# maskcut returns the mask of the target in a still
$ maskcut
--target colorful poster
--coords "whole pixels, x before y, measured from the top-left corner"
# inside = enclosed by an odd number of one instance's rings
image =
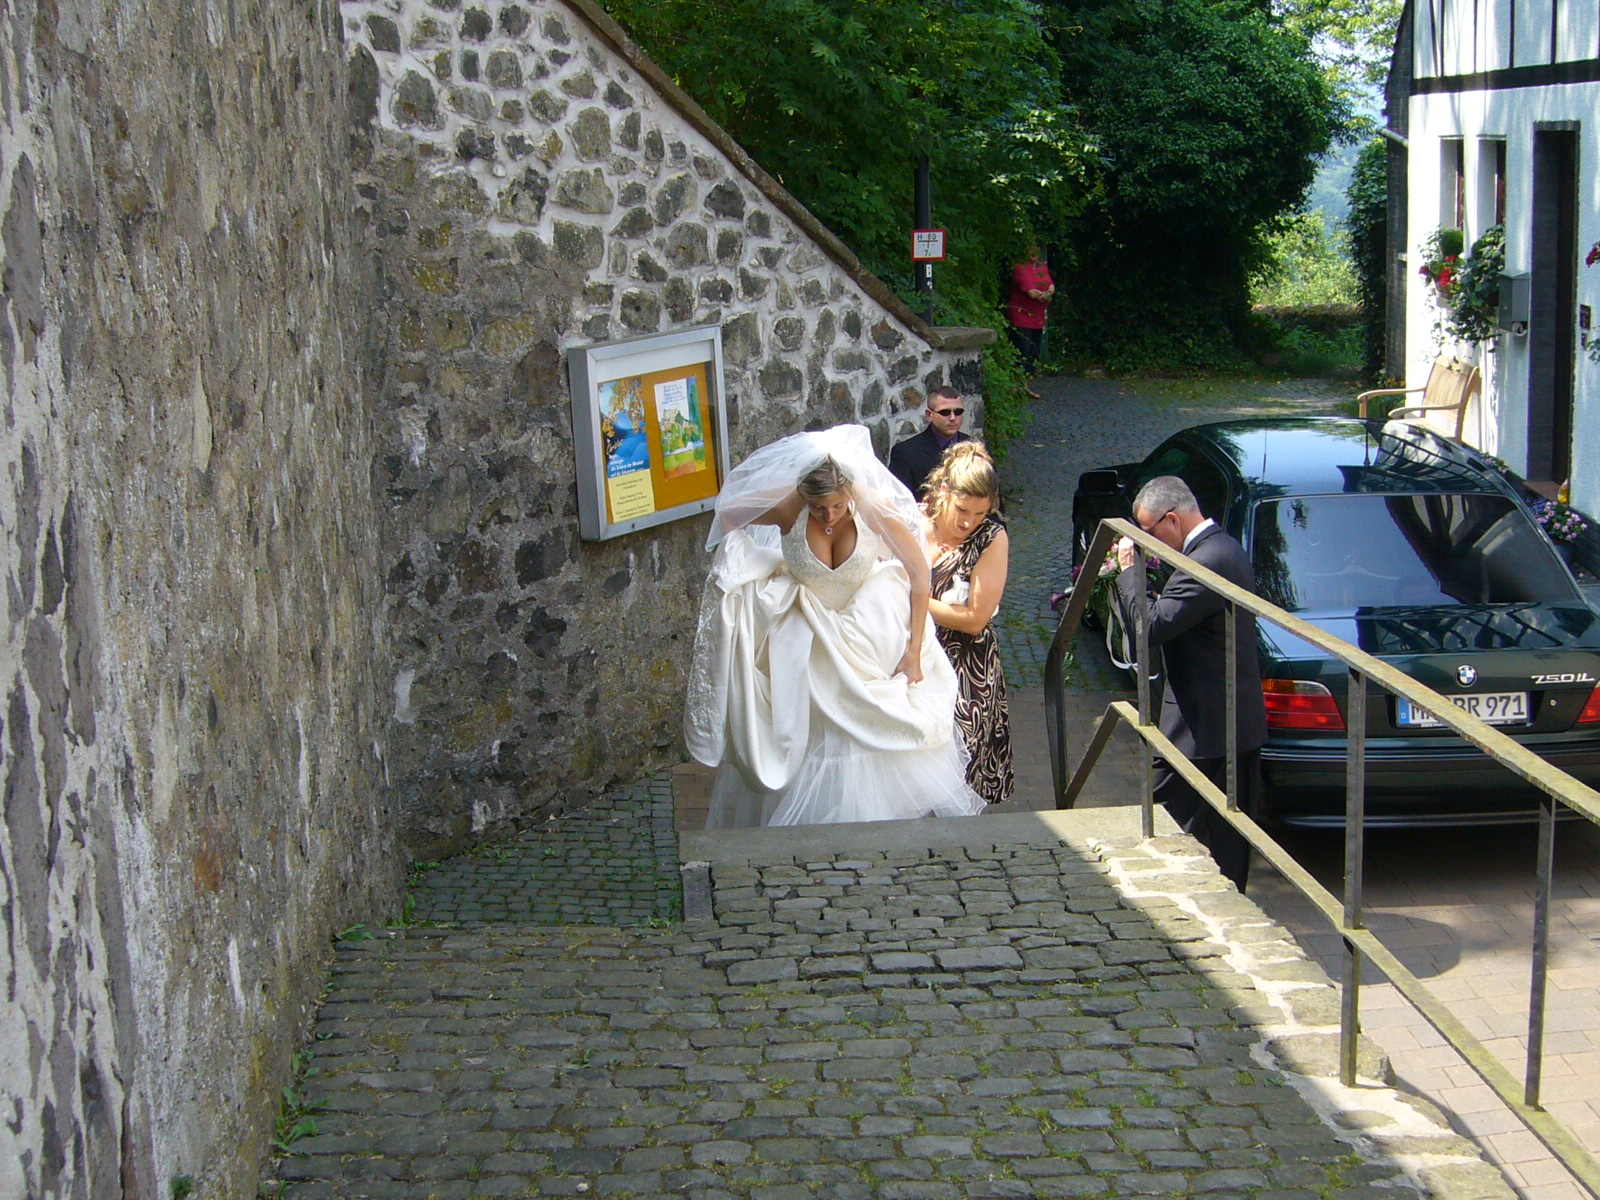
[[[660,428],[664,475],[669,479],[708,470],[705,424],[700,404],[698,378],[693,375],[657,383],[654,388],[657,420]]]
[[[651,468],[651,456],[644,401],[643,377],[635,376],[599,383],[598,392],[608,495],[613,522],[649,515],[656,510]]]

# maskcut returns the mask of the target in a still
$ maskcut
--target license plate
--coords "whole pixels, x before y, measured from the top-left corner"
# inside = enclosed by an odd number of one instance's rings
[[[1492,725],[1525,724],[1530,721],[1527,692],[1458,695],[1446,697],[1457,707]],[[1441,728],[1444,723],[1431,714],[1413,705],[1403,697],[1397,697],[1399,726],[1418,728]]]

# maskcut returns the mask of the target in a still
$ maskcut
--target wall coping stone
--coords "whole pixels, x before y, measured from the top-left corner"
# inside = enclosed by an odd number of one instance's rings
[[[978,326],[936,326],[931,330],[938,338],[937,346],[948,351],[980,348],[994,343],[998,336],[993,328]]]
[[[930,327],[891,289],[867,269],[849,247],[753,159],[733,137],[714,120],[634,42],[625,29],[593,0],[564,0],[567,5],[661,94],[696,130],[704,136],[786,216],[796,223],[856,284],[911,331],[935,349],[952,350],[975,348],[995,341],[995,331],[963,327]],[[988,332],[987,340],[974,340],[967,335]],[[953,333],[959,340],[953,344],[945,339]]]

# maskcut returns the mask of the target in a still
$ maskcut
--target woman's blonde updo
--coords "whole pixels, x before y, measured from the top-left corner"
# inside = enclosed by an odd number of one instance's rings
[[[822,463],[799,480],[796,488],[807,502],[820,501],[839,493],[850,493],[851,481],[832,458],[825,458]]]
[[[993,509],[998,507],[999,497],[998,478],[992,458],[982,442],[971,440],[954,444],[946,450],[940,463],[928,476],[923,507],[931,517],[939,517],[955,495],[988,499]]]

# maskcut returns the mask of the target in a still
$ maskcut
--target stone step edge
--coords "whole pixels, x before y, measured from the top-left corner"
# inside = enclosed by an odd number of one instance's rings
[[[1437,1104],[1398,1085],[1386,1054],[1364,1034],[1359,1042],[1357,1087],[1346,1087],[1339,1081],[1339,988],[1293,937],[1221,876],[1210,857],[1194,838],[1168,834],[1148,840],[1127,837],[1096,840],[1091,845],[1124,896],[1136,901],[1165,901],[1204,925],[1214,942],[1228,949],[1223,961],[1282,1015],[1280,1021],[1255,1024],[1260,1035],[1250,1053],[1265,1068],[1276,1070],[1301,1095],[1334,1134],[1369,1161],[1394,1163],[1402,1180],[1441,1200],[1516,1200],[1517,1194],[1498,1167],[1485,1157],[1482,1148],[1453,1129]]]

